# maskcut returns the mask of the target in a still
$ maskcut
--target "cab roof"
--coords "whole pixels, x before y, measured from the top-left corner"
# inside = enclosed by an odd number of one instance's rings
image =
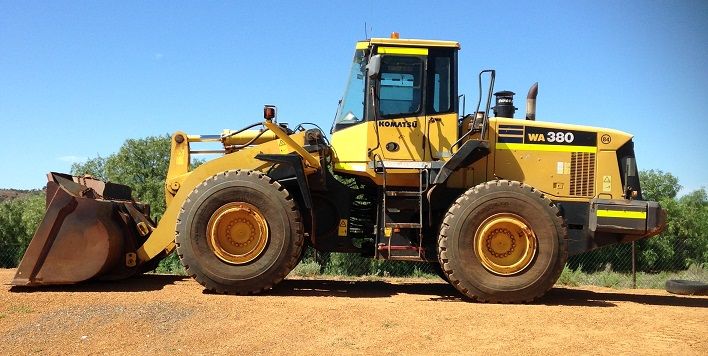
[[[402,46],[425,47],[435,47],[460,48],[459,42],[453,41],[430,40],[418,39],[405,39],[383,38],[373,38],[363,41],[359,41],[357,44],[357,48],[360,48],[360,46],[377,45],[395,45]]]

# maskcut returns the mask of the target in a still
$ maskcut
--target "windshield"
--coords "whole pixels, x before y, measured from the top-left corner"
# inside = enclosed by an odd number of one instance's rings
[[[356,50],[353,61],[346,89],[339,106],[335,121],[335,125],[344,125],[353,124],[362,121],[364,117],[364,108],[365,92],[364,88],[365,82],[366,65],[364,59],[364,50]]]

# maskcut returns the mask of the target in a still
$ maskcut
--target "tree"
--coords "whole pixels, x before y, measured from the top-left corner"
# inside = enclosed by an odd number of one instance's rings
[[[652,169],[652,170],[640,171],[640,183],[644,200],[661,201],[667,199],[671,199],[675,198],[682,187],[679,183],[678,178],[670,173]]]
[[[0,205],[0,268],[11,267],[17,266],[25,250],[44,214],[44,193],[40,192],[36,192],[29,195],[1,202]]]
[[[72,164],[71,173],[75,175],[81,175],[88,174],[97,178],[129,186],[132,190],[135,199],[150,204],[152,213],[157,221],[163,214],[165,209],[164,184],[169,166],[170,150],[170,136],[165,134],[160,136],[152,136],[141,139],[129,139],[125,141],[117,153],[112,154],[105,158],[99,156],[88,160],[83,163]]]
[[[21,247],[19,241],[25,238],[26,232],[22,223],[22,210],[20,205],[16,199],[0,203],[0,267],[15,267],[19,261],[19,255],[18,251]]]
[[[669,222],[669,226],[665,234],[676,238],[676,244],[675,242],[677,252],[684,263],[685,267],[692,264],[708,264],[708,195],[705,188],[701,188],[679,198],[674,211]]]
[[[80,175],[82,176],[87,175],[102,180],[107,180],[105,169],[106,159],[100,156],[88,159],[87,161],[82,163],[78,162],[73,163],[71,167],[71,173],[75,175]]]
[[[671,174],[660,171],[641,171],[640,176],[644,198],[658,200],[667,213],[667,228],[663,233],[656,237],[638,242],[638,264],[640,269],[649,271],[672,270],[679,270],[684,269],[693,264],[702,265],[708,264],[708,197],[704,188],[689,193],[677,199],[676,197],[681,188],[677,178]]]
[[[111,180],[131,187],[135,196],[140,200],[149,203],[154,215],[161,217],[165,209],[164,185],[169,165],[170,153],[170,135],[153,136],[142,139],[130,139],[125,142],[117,153],[107,158],[105,168],[106,176]]]
[[[643,198],[647,200],[659,201],[667,213],[668,227],[661,235],[637,242],[637,263],[639,270],[649,271],[685,269],[685,262],[679,255],[680,246],[675,234],[670,231],[680,217],[680,205],[675,198],[682,187],[677,178],[670,173],[659,170],[648,170],[640,172],[640,180]]]
[[[41,222],[44,216],[46,208],[45,200],[46,192],[38,192],[22,198],[21,200],[22,218],[22,223],[23,227],[26,232],[24,240],[18,240],[22,246],[27,246],[34,234],[34,233]]]
[[[637,270],[651,272],[671,270],[682,270],[692,265],[708,265],[708,195],[704,188],[689,193],[679,198],[675,198],[682,187],[677,178],[673,174],[657,170],[640,171],[641,185],[644,199],[659,201],[667,214],[667,229],[658,236],[637,242]],[[594,271],[602,269],[609,265],[616,271],[628,271],[631,266],[631,250],[629,244],[621,244],[606,247],[584,254],[570,258],[568,264],[574,269],[580,267],[587,271]]]

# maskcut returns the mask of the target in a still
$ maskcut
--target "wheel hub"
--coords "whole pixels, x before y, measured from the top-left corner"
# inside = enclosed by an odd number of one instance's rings
[[[207,227],[207,241],[212,252],[222,261],[233,264],[244,264],[252,261],[262,254],[268,241],[268,226],[266,220],[256,207],[244,202],[233,202],[224,205],[215,211],[210,218]]]
[[[503,275],[511,275],[519,273],[529,266],[537,251],[537,238],[527,222],[518,215],[509,213],[494,215],[486,219],[480,226],[475,235],[475,252],[484,268],[496,274]]]

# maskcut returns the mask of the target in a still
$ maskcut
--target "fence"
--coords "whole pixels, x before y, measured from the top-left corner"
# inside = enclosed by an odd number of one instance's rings
[[[670,279],[681,279],[708,282],[708,260],[701,263],[687,263],[681,250],[671,254],[670,258],[657,258],[651,261],[654,251],[641,243],[610,246],[569,258],[559,280],[560,284],[575,286],[582,285],[594,285],[618,288],[663,288],[666,281]],[[439,267],[435,264],[372,260],[358,256],[333,253],[332,254],[307,252],[306,256],[293,273],[300,276],[313,277],[321,275],[369,276],[392,277],[412,277],[435,278],[439,275]]]
[[[26,247],[18,244],[0,244],[0,268],[12,268],[16,267],[19,263],[23,255],[24,251]]]
[[[708,282],[708,261],[688,262],[685,256],[688,251],[683,251],[681,246],[675,246],[673,251],[664,255],[656,255],[655,246],[648,246],[645,240],[638,243],[610,246],[572,257],[568,261],[559,280],[560,284],[575,286],[580,285],[594,285],[618,288],[663,288],[667,279],[681,279]],[[435,264],[374,260],[356,255],[333,253],[317,253],[310,248],[292,274],[305,277],[350,276],[439,278],[439,267]],[[18,265],[24,251],[24,245],[0,245],[0,268],[12,268]],[[160,265],[159,272],[176,273],[183,272],[174,254]]]

